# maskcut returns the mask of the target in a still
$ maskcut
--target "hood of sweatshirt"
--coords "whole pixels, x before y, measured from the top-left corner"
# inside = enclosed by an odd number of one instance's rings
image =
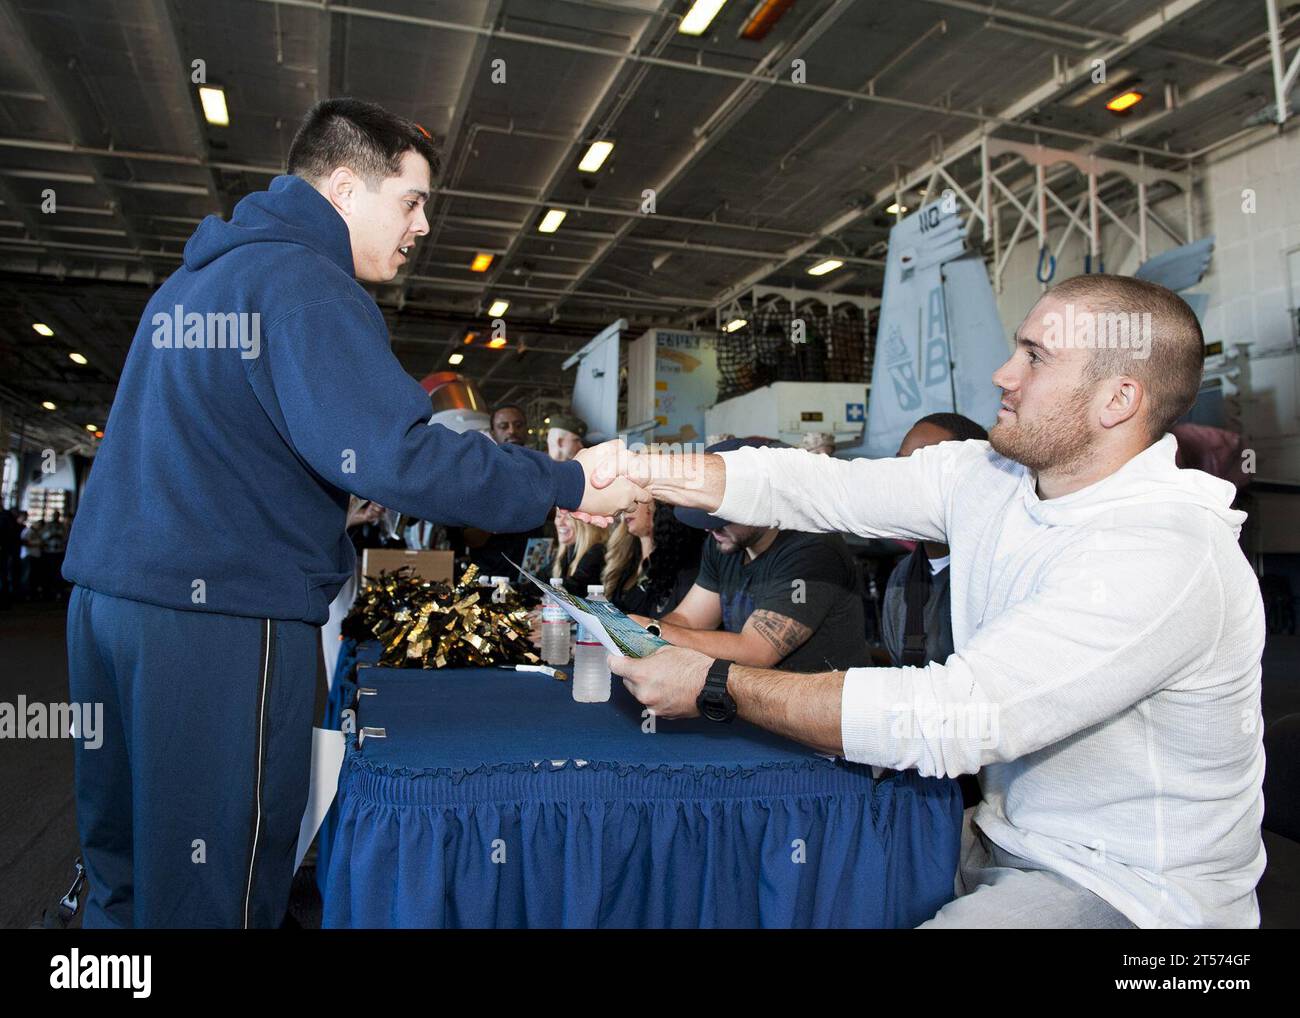
[[[1198,470],[1179,468],[1175,462],[1177,442],[1173,434],[1166,434],[1115,472],[1097,483],[1064,496],[1043,501],[1036,493],[1036,476],[1032,470],[1022,469],[1021,491],[1027,511],[1036,522],[1054,526],[1075,526],[1083,524],[1105,513],[1134,506],[1191,505],[1215,515],[1238,535],[1247,516],[1245,512],[1229,508],[1237,491],[1233,484]]]
[[[346,223],[325,198],[303,179],[289,174],[274,178],[267,191],[250,194],[237,204],[229,221],[211,215],[205,218],[188,241],[184,250],[184,265],[188,270],[197,271],[234,249],[256,243],[290,243],[302,245],[331,260],[351,277],[355,274],[350,237]]]

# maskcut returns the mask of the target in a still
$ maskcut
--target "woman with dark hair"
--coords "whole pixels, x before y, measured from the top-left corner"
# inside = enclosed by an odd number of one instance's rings
[[[656,502],[638,505],[635,511],[626,513],[608,538],[602,579],[606,598],[623,612],[657,618],[672,611],[691,588],[698,572],[704,532],[681,523],[676,519],[672,506]]]

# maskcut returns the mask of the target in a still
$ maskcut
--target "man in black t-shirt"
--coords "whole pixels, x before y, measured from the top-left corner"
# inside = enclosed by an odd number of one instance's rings
[[[696,510],[676,509],[680,521],[709,531],[698,577],[679,607],[658,621],[662,637],[671,643],[744,665],[807,672],[848,669],[868,664],[860,570],[841,537],[831,534],[811,534],[735,524]],[[761,443],[753,440],[728,440],[709,452]],[[649,620],[631,616],[643,625]]]

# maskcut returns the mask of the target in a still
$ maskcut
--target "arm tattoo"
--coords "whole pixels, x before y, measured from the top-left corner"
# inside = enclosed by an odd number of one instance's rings
[[[747,625],[752,624],[754,629],[769,642],[783,659],[808,640],[812,633],[811,628],[793,619],[768,610],[757,610],[750,615]]]

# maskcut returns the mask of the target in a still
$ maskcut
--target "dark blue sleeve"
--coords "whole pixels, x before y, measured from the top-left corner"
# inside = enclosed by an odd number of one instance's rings
[[[580,504],[584,488],[583,468],[575,462],[556,463],[542,453],[513,446],[499,446],[481,432],[459,434],[439,425],[427,424],[433,410],[427,392],[405,372],[393,354],[379,312],[348,296],[303,306],[270,325],[261,358],[249,370],[267,372],[292,446],[313,470],[334,486],[424,520],[506,533],[524,532],[543,524],[552,505],[572,509]]]

